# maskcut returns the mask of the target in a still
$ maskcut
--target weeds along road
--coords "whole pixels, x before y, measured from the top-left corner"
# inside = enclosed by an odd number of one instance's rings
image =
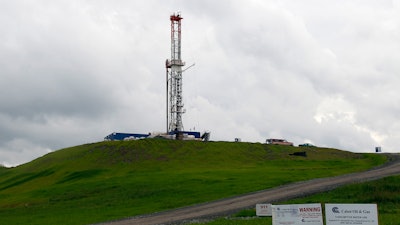
[[[118,221],[114,221],[101,224],[105,225],[141,225],[182,224],[195,219],[210,218],[224,216],[231,214],[246,208],[254,207],[259,203],[271,203],[304,196],[320,192],[331,190],[342,185],[379,179],[385,177],[400,174],[400,155],[394,154],[388,154],[390,161],[382,166],[363,172],[354,173],[335,177],[316,179],[302,182],[298,182],[274,188],[225,199],[197,205],[175,209],[168,211],[130,218]]]

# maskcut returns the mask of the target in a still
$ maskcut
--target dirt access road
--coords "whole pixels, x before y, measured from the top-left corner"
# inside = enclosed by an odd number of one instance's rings
[[[354,173],[335,177],[316,179],[302,182],[298,182],[287,185],[234,197],[211,202],[187,207],[180,208],[168,211],[130,218],[122,220],[103,223],[105,225],[139,225],[184,224],[195,219],[210,218],[228,215],[234,213],[243,209],[255,207],[257,203],[271,203],[290,199],[330,190],[342,185],[379,179],[385,177],[400,174],[400,155],[394,154],[389,154],[390,161],[384,165],[364,172]]]

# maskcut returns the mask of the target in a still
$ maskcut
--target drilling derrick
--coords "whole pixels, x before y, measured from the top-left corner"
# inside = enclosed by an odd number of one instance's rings
[[[167,59],[166,64],[166,75],[167,83],[166,87],[167,95],[167,133],[175,132],[179,132],[183,131],[182,114],[184,113],[182,97],[182,68],[185,64],[181,59],[181,22],[182,18],[179,12],[170,16],[171,26],[171,59]]]
[[[114,132],[103,139],[108,140],[129,140],[147,138],[161,138],[183,140],[199,140],[208,141],[210,138],[210,132],[206,131],[202,136],[199,132],[192,130],[184,131],[182,120],[182,116],[185,111],[183,108],[182,90],[182,73],[186,71],[189,68],[195,65],[194,63],[184,69],[185,64],[181,58],[181,22],[182,18],[179,12],[170,16],[171,26],[171,58],[166,60],[165,64],[166,70],[166,133],[157,133],[159,132],[145,134],[129,133],[120,133]]]

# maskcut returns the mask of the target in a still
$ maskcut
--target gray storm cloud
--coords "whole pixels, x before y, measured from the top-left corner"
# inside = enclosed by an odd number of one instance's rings
[[[400,112],[399,77],[400,39],[400,7],[398,1],[291,1],[174,1],[170,2],[160,1],[17,1],[0,2],[0,163],[9,166],[25,163],[46,153],[70,146],[100,141],[108,134],[115,131],[144,133],[165,130],[165,59],[170,58],[170,26],[169,15],[178,10],[182,12],[183,61],[197,64],[183,74],[185,113],[183,119],[185,129],[211,130],[213,140],[234,140],[237,136],[244,141],[264,142],[266,138],[285,138],[299,144],[305,142],[358,152],[372,152],[375,146],[382,146],[383,151],[396,152],[400,133],[400,122],[396,119]]]

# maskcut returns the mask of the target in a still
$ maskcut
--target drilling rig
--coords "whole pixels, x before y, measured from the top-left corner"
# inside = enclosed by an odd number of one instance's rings
[[[182,68],[185,64],[181,58],[181,22],[182,18],[179,12],[170,16],[171,26],[171,59],[166,60],[166,83],[167,109],[167,133],[176,132],[178,133],[183,131],[182,114],[184,113],[182,95]]]
[[[106,140],[134,140],[146,138],[160,138],[184,140],[199,140],[208,141],[210,137],[210,132],[208,131],[204,132],[201,136],[199,131],[184,131],[182,119],[182,116],[185,111],[183,107],[184,107],[182,95],[182,73],[193,65],[190,66],[185,69],[181,68],[186,65],[181,58],[181,22],[182,18],[180,12],[172,14],[170,17],[171,27],[171,59],[167,59],[165,64],[166,70],[166,118],[167,123],[166,128],[166,133],[160,132],[155,132],[146,134],[128,133],[120,133],[114,132],[104,138]]]
[[[188,136],[191,136],[197,139],[209,140],[209,132],[207,132],[200,137],[200,133],[191,131],[184,131],[182,116],[185,111],[183,107],[184,107],[182,94],[182,74],[187,68],[184,71],[182,68],[185,64],[181,57],[182,56],[181,51],[181,23],[182,19],[180,12],[172,14],[170,17],[171,27],[171,58],[166,60],[166,118],[167,124],[166,126],[167,134],[176,136],[174,138],[181,140]]]

